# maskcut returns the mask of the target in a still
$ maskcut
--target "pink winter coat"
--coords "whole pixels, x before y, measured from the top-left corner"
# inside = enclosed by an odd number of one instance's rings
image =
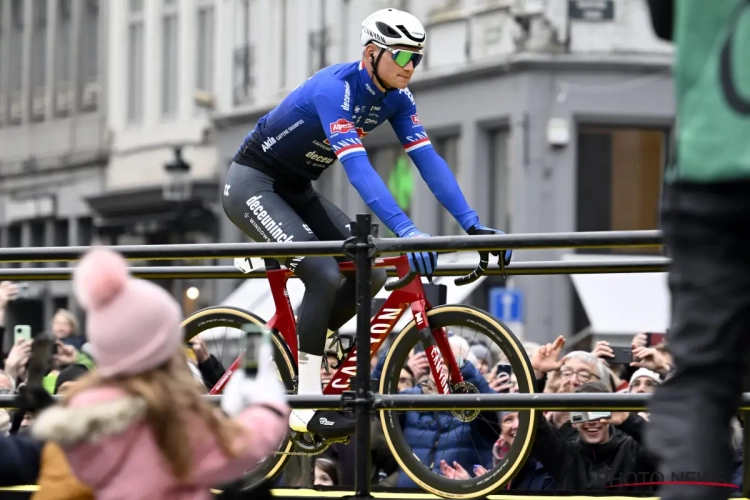
[[[66,406],[53,406],[41,413],[37,418],[32,431],[37,438],[58,443],[62,446],[74,474],[94,490],[98,500],[141,499],[200,500],[212,498],[209,488],[238,478],[275,450],[283,439],[288,428],[289,407],[275,406],[279,414],[264,406],[250,406],[234,419],[247,431],[235,437],[244,452],[239,458],[231,459],[224,455],[203,422],[197,416],[189,427],[193,450],[193,464],[191,476],[184,482],[179,482],[172,474],[168,464],[162,456],[145,420],[145,402],[114,388],[97,388],[78,395]]]

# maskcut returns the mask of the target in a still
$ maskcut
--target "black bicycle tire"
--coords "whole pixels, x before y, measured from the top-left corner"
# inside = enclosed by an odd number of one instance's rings
[[[485,496],[505,486],[518,472],[530,453],[536,431],[537,410],[519,411],[519,424],[514,443],[502,461],[484,476],[467,480],[448,479],[433,472],[422,464],[413,454],[412,449],[404,439],[397,410],[383,410],[381,414],[381,422],[386,441],[402,470],[418,485],[426,491],[445,498],[467,499]],[[446,305],[433,308],[427,314],[431,327],[466,326],[480,330],[502,348],[518,380],[519,392],[536,393],[536,382],[531,363],[522,344],[509,328],[485,311],[467,305]],[[387,354],[381,375],[380,390],[381,394],[396,394],[399,376],[410,352],[418,339],[418,330],[413,320],[397,336]]]
[[[266,326],[266,321],[252,313],[238,308],[226,306],[213,306],[198,311],[187,317],[182,323],[186,342],[202,332],[210,328],[230,326],[239,329],[248,322],[261,326]],[[288,435],[281,448],[285,453],[274,455],[273,461],[270,456],[260,469],[255,470],[232,483],[235,488],[244,490],[253,488],[266,480],[274,480],[283,470],[287,461],[292,457],[287,453],[293,449],[293,444]],[[293,381],[296,376],[296,366],[288,346],[281,335],[276,331],[272,331],[272,339],[274,346],[274,356],[281,371],[281,366],[278,362],[278,356],[282,357],[286,366],[286,373],[282,373],[282,378],[288,390],[294,390]]]

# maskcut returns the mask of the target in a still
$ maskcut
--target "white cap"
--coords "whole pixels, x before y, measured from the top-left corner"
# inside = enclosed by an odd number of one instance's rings
[[[364,46],[373,41],[386,46],[397,45],[403,45],[421,49],[425,47],[426,37],[425,29],[419,20],[411,14],[395,9],[389,8],[380,10],[370,15],[362,22],[361,43]]]
[[[661,381],[661,376],[657,373],[646,368],[640,368],[635,371],[630,380],[630,387],[634,383],[637,378],[646,377],[651,379],[658,384],[661,384],[662,380]]]

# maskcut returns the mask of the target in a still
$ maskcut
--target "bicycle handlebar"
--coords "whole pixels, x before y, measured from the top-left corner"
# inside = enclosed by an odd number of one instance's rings
[[[485,274],[489,264],[489,251],[481,251],[479,264],[470,274],[456,278],[454,282],[456,286],[462,286],[470,284],[476,281]],[[394,282],[386,283],[385,288],[386,291],[390,292],[404,287],[411,283],[419,274],[411,270],[408,274]]]

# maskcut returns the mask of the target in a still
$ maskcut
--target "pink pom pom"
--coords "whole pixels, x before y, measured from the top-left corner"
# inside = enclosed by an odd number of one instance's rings
[[[82,258],[74,273],[74,281],[73,285],[76,296],[80,304],[86,309],[94,309],[102,307],[110,301],[123,289],[129,277],[127,262],[120,254],[104,248],[95,248]]]

